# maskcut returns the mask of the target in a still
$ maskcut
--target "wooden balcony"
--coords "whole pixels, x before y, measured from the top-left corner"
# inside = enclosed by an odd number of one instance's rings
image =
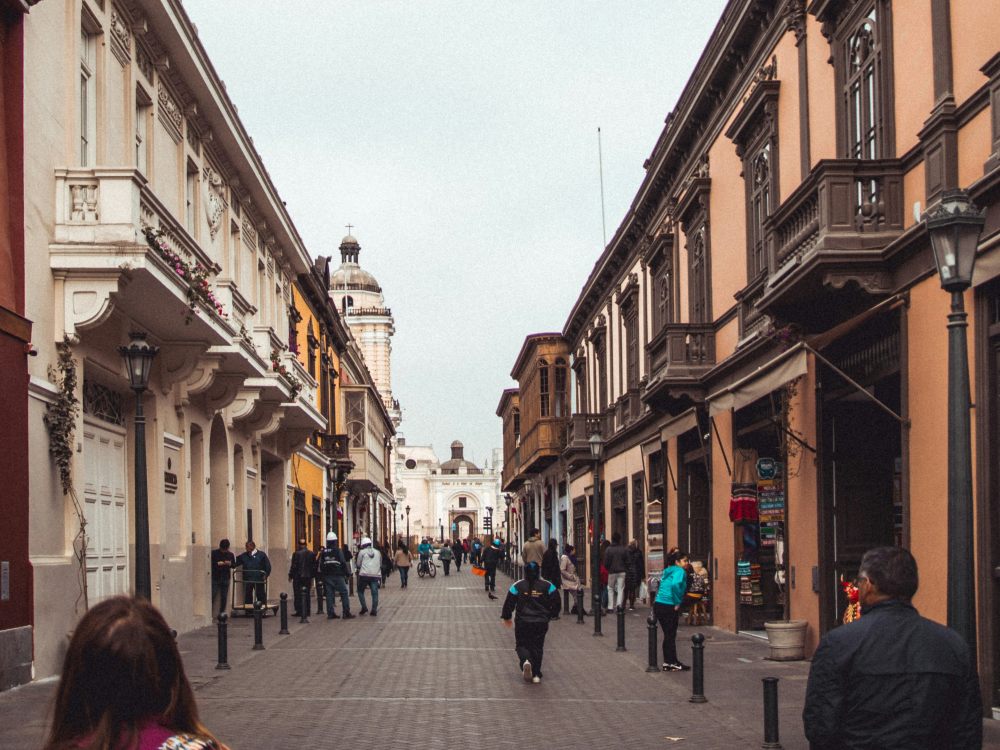
[[[606,440],[610,433],[606,428],[609,421],[603,414],[583,413],[572,414],[566,426],[565,446],[562,453],[562,457],[570,469],[588,462],[592,461],[589,439],[594,433],[600,433]]]
[[[562,452],[565,442],[566,430],[565,426],[567,419],[563,417],[543,417],[536,421],[522,437],[520,448],[521,465],[519,471],[522,475],[532,474],[542,471],[557,460]]]
[[[614,408],[614,427],[616,432],[625,428],[640,418],[645,411],[645,407],[640,398],[640,390],[637,388],[632,388],[620,397],[617,401]]]
[[[892,284],[882,258],[883,250],[903,232],[903,172],[899,159],[885,160],[823,160],[818,163],[807,178],[767,220],[769,268],[771,272],[758,306],[760,311],[783,319],[806,323],[809,328],[832,325],[841,314],[850,314],[855,301],[859,306],[870,307],[871,297],[891,293]]]
[[[700,401],[704,397],[702,378],[716,364],[714,327],[710,324],[667,324],[647,346],[650,362],[650,380],[641,398],[648,404],[660,407],[673,405],[675,401],[682,399]]]
[[[523,476],[519,473],[520,465],[520,447],[516,447],[511,455],[506,455],[501,474],[502,487],[502,491],[507,492],[514,492],[519,488],[523,481]]]

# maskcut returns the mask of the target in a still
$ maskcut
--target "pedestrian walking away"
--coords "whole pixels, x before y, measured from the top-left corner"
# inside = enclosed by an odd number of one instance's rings
[[[540,537],[540,531],[536,528],[532,528],[530,534],[529,539],[524,544],[521,552],[523,565],[534,562],[541,568],[542,563],[545,551],[545,546]]]
[[[308,548],[306,538],[299,538],[297,551],[292,555],[287,579],[293,584],[295,616],[309,616],[310,614],[312,580],[316,570],[316,558]]]
[[[365,596],[366,590],[370,590],[372,598],[372,604],[370,612],[372,617],[377,616],[379,600],[379,589],[381,578],[381,553],[374,547],[370,538],[364,537],[361,541],[358,553],[356,557],[358,569],[358,594],[361,607],[359,614],[364,615],[369,612]]]
[[[473,539],[471,547],[471,561],[473,565],[481,565],[481,555],[484,547],[478,537]]]
[[[355,616],[350,613],[350,600],[347,579],[349,572],[348,564],[338,541],[337,534],[331,531],[327,534],[326,545],[319,553],[317,563],[319,575],[323,583],[327,610],[327,619],[338,619],[341,615],[336,614],[334,605],[336,596],[340,596],[342,616],[345,619],[351,619]]]
[[[443,544],[439,553],[439,558],[442,563],[444,570],[444,575],[449,576],[450,565],[453,557],[453,553],[451,547],[447,544]]]
[[[496,571],[502,554],[501,543],[499,539],[494,539],[492,544],[482,552],[481,558],[483,567],[485,571],[484,581],[485,589],[488,594],[490,599],[498,599],[495,594],[496,588]]]
[[[456,569],[456,573],[460,572],[460,571],[464,556],[464,551],[460,542],[457,538],[453,543],[451,548]]]
[[[558,551],[558,545],[556,539],[550,539],[548,547],[544,553],[541,568],[541,574],[543,579],[547,580],[555,585],[557,590],[561,589],[562,585],[562,578],[560,564],[560,557]],[[559,615],[561,611],[561,601],[556,598],[559,602],[556,615],[553,619],[559,619]]]
[[[967,644],[958,633],[919,615],[910,602],[918,588],[918,565],[909,550],[896,547],[881,547],[868,550],[862,558],[856,583],[862,614],[857,620],[833,629],[824,636],[812,659],[803,714],[804,731],[814,750],[859,750],[863,748],[982,748],[983,736],[982,708],[978,678]]]
[[[235,556],[230,550],[230,540],[225,538],[220,540],[218,549],[211,551],[212,618],[217,621],[218,615],[226,611],[228,604],[231,576],[236,560]]]
[[[201,724],[195,700],[173,634],[161,614],[146,600],[120,596],[104,600],[89,610],[75,627],[64,660],[54,706],[52,724],[44,750],[76,750],[82,748],[119,748],[189,750],[225,750],[209,730]]]
[[[667,565],[662,573],[654,604],[654,614],[663,632],[662,650],[663,654],[663,671],[685,671],[691,668],[678,660],[676,648],[676,638],[681,607],[687,587],[687,572],[688,556],[679,550],[673,550],[667,559]]]
[[[463,552],[462,559],[463,563],[470,561],[471,551],[471,546],[468,538],[462,541]]]
[[[635,602],[645,577],[645,563],[643,551],[639,546],[637,540],[632,539],[627,549],[626,566],[625,597],[629,610],[633,611],[635,607]]]
[[[581,584],[580,579],[577,573],[577,562],[575,554],[575,547],[571,544],[566,544],[564,548],[564,552],[560,559],[560,576],[562,588],[570,592],[573,600],[573,604],[570,613],[577,614],[578,608],[576,601],[577,593],[581,588]]]
[[[612,543],[603,554],[603,562],[608,571],[609,607],[617,612],[624,608],[626,578],[628,563],[628,553],[626,547],[622,545],[622,538],[620,532],[615,532],[612,536]]]
[[[558,612],[558,592],[554,584],[542,578],[539,565],[533,562],[525,565],[525,577],[511,585],[502,608],[501,617],[505,626],[510,627],[512,614],[517,616],[514,623],[515,645],[519,668],[525,681],[537,684],[541,681],[544,644],[550,621]]]
[[[381,556],[381,586],[385,587],[394,566],[393,557],[390,553],[387,542],[384,542],[380,545],[375,545]]]
[[[394,565],[399,572],[401,589],[406,589],[408,584],[408,576],[412,563],[412,557],[404,542],[400,541],[394,557]]]
[[[258,550],[253,541],[248,540],[245,545],[245,551],[237,557],[235,567],[242,569],[244,586],[244,602],[251,605],[256,601],[260,601],[266,604],[266,580],[271,573],[272,567],[269,558],[262,550]]]

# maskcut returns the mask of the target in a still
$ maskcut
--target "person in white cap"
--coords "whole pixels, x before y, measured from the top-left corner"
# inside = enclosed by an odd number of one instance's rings
[[[349,570],[343,551],[338,542],[337,534],[331,530],[326,537],[326,544],[317,555],[317,568],[323,583],[327,608],[327,619],[336,619],[340,617],[335,612],[334,606],[336,594],[340,595],[343,619],[352,619],[347,578]]]
[[[379,597],[378,592],[381,581],[381,553],[372,544],[372,540],[368,537],[363,537],[356,557],[358,572],[358,594],[361,606],[359,614],[363,615],[369,612],[365,596],[365,590],[370,589],[372,597],[371,617],[377,615]]]

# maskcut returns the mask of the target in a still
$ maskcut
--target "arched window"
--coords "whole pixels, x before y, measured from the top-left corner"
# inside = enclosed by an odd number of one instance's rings
[[[854,28],[845,41],[845,77],[843,93],[846,113],[848,158],[863,159],[876,159],[881,155],[882,135],[881,88],[880,83],[881,53],[877,25],[877,12],[875,6]]]
[[[514,408],[512,412],[514,443],[515,447],[520,446],[521,430],[521,421],[519,408]]]

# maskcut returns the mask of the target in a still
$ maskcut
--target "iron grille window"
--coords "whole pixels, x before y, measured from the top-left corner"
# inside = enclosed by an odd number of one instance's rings
[[[366,433],[364,394],[356,392],[346,393],[346,411],[348,435],[351,448],[365,448],[365,431]]]
[[[113,424],[121,426],[125,425],[124,403],[122,395],[98,383],[84,379],[83,388],[83,413]]]

